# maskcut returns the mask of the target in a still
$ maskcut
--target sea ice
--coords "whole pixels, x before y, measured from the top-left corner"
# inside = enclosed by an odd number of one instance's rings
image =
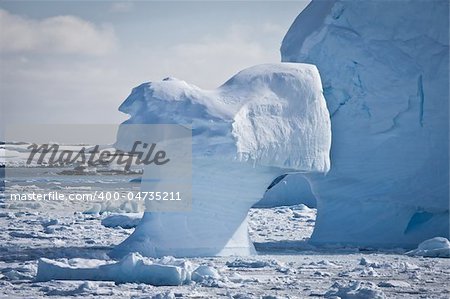
[[[416,256],[433,257],[443,257],[450,258],[450,243],[448,239],[441,237],[437,237],[430,239],[426,240],[419,244],[418,248],[413,250],[406,253],[408,255]]]
[[[209,278],[218,279],[221,277],[218,271],[214,268],[210,266],[204,265],[202,265],[198,267],[192,272],[191,278],[193,281],[200,282],[204,280]]]
[[[142,218],[143,214],[141,213],[126,213],[122,214],[113,214],[106,217],[101,221],[101,224],[106,227],[110,227],[112,228],[119,227],[127,229],[136,227]]]
[[[386,298],[385,294],[380,290],[372,283],[369,282],[353,281],[347,284],[338,282],[333,284],[332,289],[325,294],[325,298],[331,298],[354,299],[381,299]]]
[[[218,271],[204,268],[195,268],[189,261],[170,257],[165,257],[157,260],[153,260],[143,257],[137,253],[130,253],[118,262],[109,262],[101,260],[85,259],[74,259],[65,261],[58,261],[42,258],[39,260],[36,281],[63,280],[82,280],[105,281],[113,281],[119,283],[144,283],[159,286],[165,285],[170,286],[181,285],[190,281],[192,273],[196,273],[196,278],[210,274],[215,276]]]

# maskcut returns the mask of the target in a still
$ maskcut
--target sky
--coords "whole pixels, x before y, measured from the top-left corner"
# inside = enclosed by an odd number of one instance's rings
[[[122,2],[100,1],[96,2],[78,1],[0,1],[0,71],[1,125],[3,130],[8,124],[120,123],[128,117],[117,110],[132,88],[145,82],[160,80],[170,75],[206,89],[218,87],[234,74],[244,68],[261,63],[280,62],[279,50],[282,39],[296,17],[309,1],[259,1],[162,2],[154,1]]]

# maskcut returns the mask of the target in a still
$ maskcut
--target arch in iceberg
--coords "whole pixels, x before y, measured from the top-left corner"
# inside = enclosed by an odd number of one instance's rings
[[[112,250],[110,256],[121,257],[130,252],[138,252],[142,255],[156,257],[168,255],[180,257],[194,256],[247,255],[256,252],[248,235],[247,218],[248,210],[261,199],[267,187],[278,176],[285,173],[296,173],[301,172],[305,175],[323,175],[329,171],[331,138],[330,118],[324,97],[319,73],[315,65],[295,63],[277,63],[254,66],[241,71],[215,90],[204,90],[176,78],[167,78],[157,82],[146,83],[136,87],[120,107],[119,110],[131,116],[124,124],[174,124],[189,125],[192,129],[192,206],[190,211],[166,212],[146,212],[132,235]],[[151,190],[151,183],[146,180],[150,171],[145,166],[141,190]],[[121,136],[120,129],[117,140],[128,140],[128,136]]]

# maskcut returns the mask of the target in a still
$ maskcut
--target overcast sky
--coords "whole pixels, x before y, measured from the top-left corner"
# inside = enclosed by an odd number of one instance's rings
[[[279,48],[283,37],[295,18],[309,1],[271,2],[163,2],[147,1],[135,2],[31,1],[1,1],[0,7],[0,87],[2,129],[6,124],[23,123],[118,123],[128,118],[116,109],[133,88],[141,83],[173,76],[205,88],[215,88],[241,69],[255,64],[280,61]]]

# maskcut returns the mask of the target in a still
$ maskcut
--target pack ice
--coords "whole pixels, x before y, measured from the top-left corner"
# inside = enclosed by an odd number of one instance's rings
[[[138,252],[145,256],[188,256],[247,255],[253,253],[254,249],[247,232],[247,213],[251,206],[259,201],[274,178],[287,172],[298,172],[322,175],[330,169],[329,153],[331,142],[331,132],[329,115],[323,95],[320,77],[316,67],[310,64],[278,63],[254,66],[241,71],[215,90],[204,90],[176,78],[167,78],[158,82],[145,83],[135,88],[118,110],[131,115],[125,124],[183,124],[192,126],[192,209],[188,212],[147,212],[131,236],[113,250],[111,256],[120,257],[132,252]],[[129,140],[129,136],[122,136],[119,129],[118,146],[125,146],[122,141]],[[144,168],[143,183],[146,177],[148,169]],[[142,183],[142,191],[150,187]]]
[[[319,243],[345,243],[355,245],[380,247],[400,246],[413,248],[422,241],[437,236],[445,237],[449,236],[449,67],[449,1],[314,1],[299,15],[284,38],[281,49],[282,61],[312,63],[318,67],[324,88],[324,93],[331,116],[333,142],[331,151],[332,168],[326,177],[309,178],[317,197],[318,215],[312,241]]]
[[[143,257],[136,253],[130,253],[117,262],[91,259],[73,259],[62,261],[58,261],[42,258],[39,261],[36,281],[65,280],[106,280],[113,281],[117,283],[136,282],[151,284],[156,286],[165,285],[175,286],[184,284],[192,280],[201,279],[202,274],[210,275],[215,269],[204,266],[195,267],[189,261],[176,259],[172,257],[165,257],[160,259],[154,260]]]

